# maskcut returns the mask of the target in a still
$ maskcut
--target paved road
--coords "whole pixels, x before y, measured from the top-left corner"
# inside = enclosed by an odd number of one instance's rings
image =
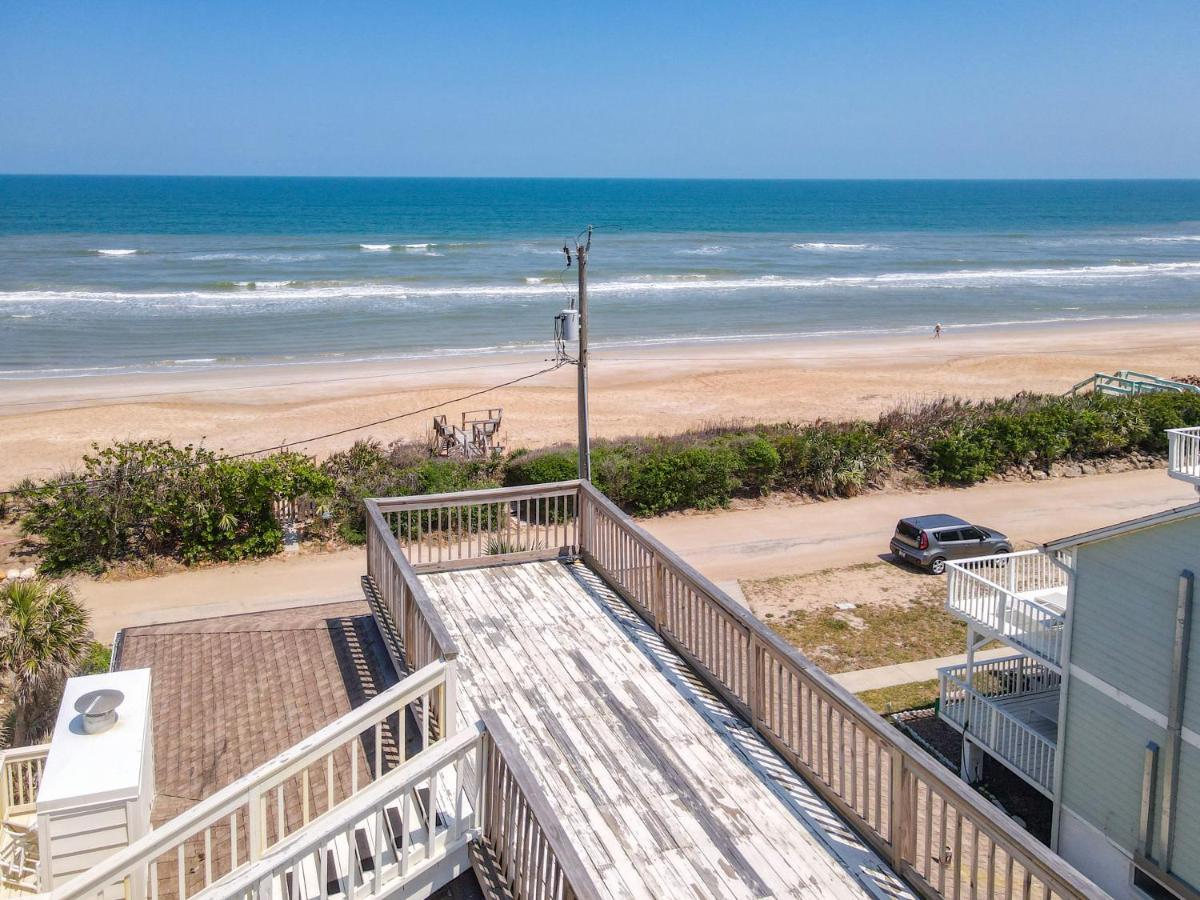
[[[651,532],[713,580],[747,579],[802,573],[870,561],[885,553],[897,519],[906,515],[946,512],[1002,530],[1019,545],[1049,540],[1194,502],[1197,494],[1189,485],[1169,478],[1164,469],[1034,482],[994,482],[961,489],[941,489],[915,493],[878,493],[845,500],[667,517],[644,523]]]
[[[1191,502],[1197,497],[1188,485],[1169,479],[1163,469],[1030,483],[991,483],[966,489],[946,489],[917,493],[873,494],[848,500],[670,517],[648,521],[647,528],[716,582],[799,573],[869,561],[885,551],[895,522],[901,515],[937,512],[957,514],[1003,530],[1017,541],[1046,540]],[[331,553],[286,557],[175,573],[131,581],[76,580],[77,591],[91,610],[96,638],[107,642],[122,627],[361,598],[358,579],[365,571],[365,553],[361,548]]]

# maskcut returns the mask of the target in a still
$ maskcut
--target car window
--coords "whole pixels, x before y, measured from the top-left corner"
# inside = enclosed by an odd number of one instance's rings
[[[973,540],[977,541],[983,539],[985,536],[979,529],[975,528],[963,529],[962,536],[962,540]]]
[[[962,540],[961,531],[956,529],[954,530],[944,530],[937,533],[936,537],[941,542],[952,542]]]
[[[902,521],[898,523],[896,531],[901,535],[913,540],[918,540],[921,531],[913,525],[907,522]]]

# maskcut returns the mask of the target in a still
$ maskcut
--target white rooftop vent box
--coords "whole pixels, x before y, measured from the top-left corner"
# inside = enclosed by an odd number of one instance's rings
[[[37,827],[40,855],[40,885],[42,892],[60,886],[145,835],[150,829],[151,804],[154,793],[150,669],[141,669],[72,678],[66,683],[36,801]],[[105,895],[123,896],[122,888],[115,884]]]

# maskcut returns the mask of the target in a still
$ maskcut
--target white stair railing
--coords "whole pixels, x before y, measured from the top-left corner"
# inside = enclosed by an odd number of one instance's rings
[[[475,811],[481,808],[477,778],[468,778],[468,769],[482,770],[483,734],[482,723],[437,743],[372,784],[344,806],[323,815],[255,863],[198,895],[196,900],[293,898],[299,900],[339,895],[349,898],[372,898],[390,895],[412,881],[441,886],[467,867],[467,844],[476,837]],[[421,806],[412,799],[422,791],[434,800]],[[434,877],[432,870],[439,866],[447,870]]]
[[[429,711],[435,699],[446,709],[447,683],[453,684],[453,663],[438,661],[425,666],[371,700],[222,789],[93,868],[51,892],[51,900],[75,900],[105,896],[114,889],[135,900],[168,896],[184,900],[262,858],[267,852],[322,815],[336,814],[369,786],[397,770],[406,757],[407,715],[410,706],[417,710],[417,735],[422,751],[434,744]]]

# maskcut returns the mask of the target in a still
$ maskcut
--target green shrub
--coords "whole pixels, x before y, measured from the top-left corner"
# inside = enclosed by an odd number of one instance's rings
[[[994,449],[983,429],[964,429],[933,443],[930,448],[931,458],[930,476],[935,482],[947,484],[970,484],[986,479],[997,471]]]
[[[652,515],[672,510],[691,509],[709,509],[728,504],[737,485],[735,473],[737,458],[727,446],[699,446],[659,447],[630,460],[629,503],[639,515]]]
[[[812,426],[788,430],[774,436],[774,446],[780,458],[780,482],[790,489],[818,496],[853,496],[861,492],[894,465],[894,456],[879,431],[864,423],[837,425],[819,423]]]
[[[112,647],[97,641],[92,641],[89,645],[85,656],[79,666],[77,674],[82,675],[102,674],[109,671],[111,665]]]
[[[511,455],[506,462],[504,477],[504,484],[510,486],[550,483],[573,480],[578,477],[578,453],[574,450],[547,450],[531,452],[517,452]]]
[[[26,483],[18,491],[23,533],[38,538],[42,572],[59,573],[74,570],[99,571],[115,562],[165,556],[191,563],[210,560],[234,560],[275,553],[282,547],[282,532],[272,507],[276,498],[326,497],[333,485],[308,457],[293,453],[278,453],[263,459],[220,460],[213,452],[189,445],[181,448],[164,441],[122,442],[84,456],[82,470],[38,484]]]
[[[768,493],[772,487],[778,475],[780,467],[780,455],[774,446],[764,436],[757,434],[744,434],[734,436],[726,440],[726,445],[734,452],[735,465],[734,474],[738,483],[738,491],[756,496]]]

